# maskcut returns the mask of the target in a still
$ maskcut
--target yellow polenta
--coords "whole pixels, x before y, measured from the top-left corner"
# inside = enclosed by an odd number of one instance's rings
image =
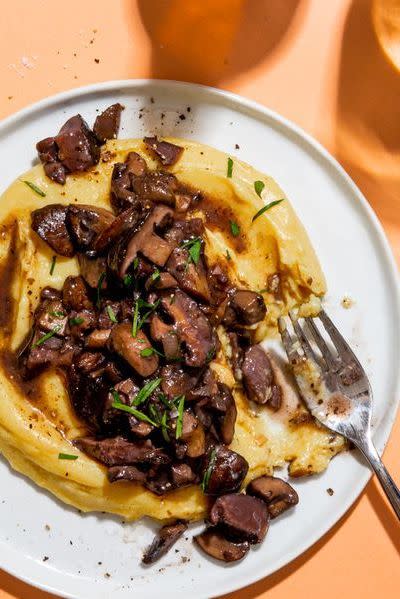
[[[240,161],[234,160],[232,178],[227,178],[227,154],[191,141],[169,139],[185,148],[182,157],[171,170],[182,181],[202,191],[206,195],[233,212],[245,240],[242,248],[233,245],[231,236],[208,221],[200,209],[198,215],[206,220],[206,254],[210,263],[229,252],[231,259],[227,264],[231,278],[241,286],[257,290],[267,287],[268,276],[278,272],[282,282],[282,296],[279,300],[269,293],[264,294],[268,308],[267,319],[257,329],[258,338],[274,334],[277,316],[293,305],[307,304],[311,310],[325,291],[324,277],[306,233],[283,192],[273,180]],[[159,519],[173,518],[198,519],[205,514],[206,500],[199,487],[182,488],[160,498],[137,484],[122,482],[109,484],[105,467],[77,450],[70,442],[86,432],[86,427],[73,413],[62,376],[54,371],[42,373],[30,391],[18,381],[18,376],[3,360],[0,375],[0,450],[13,467],[66,502],[84,511],[96,510],[119,514],[130,520],[146,515]],[[110,181],[113,164],[124,159],[128,151],[136,151],[145,158],[150,168],[158,168],[140,140],[111,141],[104,146],[99,164],[89,172],[76,176],[70,174],[64,187],[47,179],[40,164],[25,173],[8,188],[0,199],[0,265],[3,283],[6,275],[13,278],[11,287],[14,309],[8,308],[10,304],[2,300],[0,347],[3,358],[20,346],[31,326],[33,311],[38,303],[40,291],[47,284],[61,289],[66,276],[79,273],[76,259],[58,257],[54,273],[49,275],[53,252],[30,228],[30,211],[52,203],[82,203],[109,208]],[[343,448],[343,440],[318,427],[309,417],[293,390],[286,388],[284,406],[275,415],[267,408],[251,408],[240,387],[235,383],[227,358],[230,349],[222,327],[219,332],[222,348],[212,365],[217,377],[233,388],[238,408],[238,416],[232,448],[242,454],[250,464],[248,479],[290,462],[290,474],[297,476],[323,470],[333,455]],[[280,199],[284,200],[252,223],[252,217],[264,204]],[[76,461],[58,460],[59,452],[80,455]],[[22,181],[30,181],[46,193],[42,198]],[[255,180],[265,183],[260,199],[254,189]],[[11,275],[9,267],[11,252],[18,257]]]

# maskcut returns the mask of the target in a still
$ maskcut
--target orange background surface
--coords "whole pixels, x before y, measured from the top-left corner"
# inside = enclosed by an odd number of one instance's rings
[[[381,220],[398,260],[400,256],[400,75],[386,61],[372,29],[370,0],[69,0],[65,2],[50,0],[14,0],[2,3],[0,25],[0,117],[4,117],[44,97],[74,87],[111,79],[154,77],[200,82],[236,92],[270,107],[296,122],[314,136],[334,154],[361,188]],[[323,538],[303,555],[270,577],[227,597],[234,599],[265,597],[269,599],[350,598],[400,597],[400,529],[376,482],[372,480],[361,497],[342,520]],[[0,571],[0,598],[49,599],[53,596],[35,589]],[[400,422],[398,418],[385,454],[385,462],[396,480],[400,483]]]

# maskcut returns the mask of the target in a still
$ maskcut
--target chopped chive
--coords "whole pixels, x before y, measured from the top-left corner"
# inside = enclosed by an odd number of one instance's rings
[[[108,306],[106,307],[108,315],[110,319],[113,323],[118,323],[118,321],[114,312],[111,306],[110,305],[106,305]]]
[[[140,390],[133,400],[132,405],[138,406],[145,401],[155,390],[160,384],[162,380],[161,378],[157,378],[145,384]]]
[[[201,486],[203,493],[205,493],[208,487],[209,482],[215,462],[216,458],[216,450],[215,448],[211,451],[210,458],[208,464],[208,466],[204,474]]]
[[[165,406],[168,410],[171,410],[172,406],[171,402],[170,402],[165,394],[160,392],[158,396],[158,398]]]
[[[139,302],[140,301],[136,300],[134,310],[134,312],[132,324],[132,337],[136,337],[138,328],[139,308]]]
[[[96,304],[97,308],[100,308],[101,298],[101,291],[103,282],[106,275],[106,272],[102,272],[99,277],[97,287],[97,297]]]
[[[254,188],[257,195],[261,198],[261,194],[265,186],[264,182],[258,180],[254,182]]]
[[[231,261],[231,255],[228,249],[226,249],[226,257],[228,261]]]
[[[167,430],[168,429],[167,420],[167,415],[166,411],[164,411],[160,422],[161,426],[161,432],[163,437],[166,442],[169,442],[170,440]]]
[[[232,178],[233,166],[233,161],[229,156],[227,166],[227,176],[228,178]]]
[[[53,255],[51,264],[49,274],[52,275],[53,275],[56,263],[56,255]]]
[[[183,416],[185,397],[183,394],[182,396],[180,396],[178,405],[177,409],[178,413],[176,425],[176,439],[179,439],[182,433],[183,420]]]
[[[56,325],[52,330],[45,334],[36,341],[31,347],[35,347],[41,345],[47,340],[53,336],[61,329],[61,325]]]
[[[140,356],[143,357],[148,357],[152,356],[155,353],[154,348],[150,347],[151,348],[146,348],[142,350],[141,349]]]
[[[274,206],[282,202],[284,200],[282,199],[278,200],[275,200],[264,206],[253,216],[252,221],[253,222],[260,216],[265,212]]]
[[[133,268],[135,271],[138,267],[139,263],[139,259],[137,256],[133,261]]]
[[[27,180],[20,180],[25,184],[37,194],[42,197],[46,197],[46,193],[41,189],[33,183]]]
[[[140,320],[138,324],[138,329],[140,330],[147,319],[150,315],[158,306],[160,302],[159,298],[154,304],[150,304],[142,301],[142,305],[145,307],[150,307],[150,308],[143,316]]]
[[[59,453],[58,458],[58,459],[67,460],[74,460],[78,459],[79,456],[70,454],[63,453]]]
[[[63,318],[65,315],[66,314],[60,311],[51,311],[49,314],[54,317],[59,318]]]
[[[126,274],[123,279],[124,285],[128,287],[132,284],[133,278],[131,274]]]
[[[133,415],[139,420],[150,423],[152,425],[156,427],[158,427],[157,423],[142,412],[130,406],[128,406],[122,403],[114,401],[112,404],[112,407],[129,413]]]
[[[201,245],[202,241],[201,238],[197,237],[181,244],[181,247],[188,250],[189,255],[189,259],[196,265],[198,264],[200,257],[201,249]]]
[[[120,403],[124,403],[120,401],[122,400],[121,399],[119,393],[114,389],[112,389],[112,395],[115,402]]]
[[[75,325],[79,325],[83,323],[84,322],[84,318],[82,317],[74,317],[69,320],[70,324],[74,326]]]
[[[230,227],[232,235],[235,237],[239,236],[240,232],[240,226],[234,221],[230,220]]]
[[[150,278],[151,281],[154,281],[160,278],[160,274],[161,274],[159,270],[157,268],[153,273]]]

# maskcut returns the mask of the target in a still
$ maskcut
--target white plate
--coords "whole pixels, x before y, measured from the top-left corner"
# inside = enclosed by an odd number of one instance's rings
[[[381,227],[363,196],[338,164],[320,145],[291,123],[261,106],[229,93],[195,85],[163,81],[116,81],[82,88],[47,99],[9,118],[0,125],[0,185],[1,191],[35,160],[34,142],[56,132],[65,119],[79,112],[92,124],[98,110],[117,100],[125,105],[120,137],[138,137],[151,133],[196,139],[237,156],[276,179],[285,190],[308,231],[326,274],[329,291],[326,303],[328,311],[352,344],[369,374],[375,396],[374,439],[380,451],[384,447],[394,420],[397,402],[399,351],[397,324],[400,320],[399,293],[395,264]],[[300,495],[300,504],[295,510],[273,523],[264,543],[238,565],[221,566],[199,554],[189,539],[181,542],[150,571],[139,565],[141,552],[153,536],[150,523],[124,524],[118,519],[104,515],[82,515],[62,504],[10,469],[4,461],[0,461],[0,566],[25,581],[63,596],[82,599],[114,597],[114,599],[131,598],[133,592],[142,599],[158,597],[161,587],[164,599],[192,596],[196,598],[220,595],[247,585],[275,571],[303,552],[316,541],[346,512],[365,486],[370,475],[355,451],[336,457],[324,474],[294,483]],[[344,310],[339,303],[345,294],[356,301],[351,310]],[[330,487],[335,490],[332,497],[325,490]]]

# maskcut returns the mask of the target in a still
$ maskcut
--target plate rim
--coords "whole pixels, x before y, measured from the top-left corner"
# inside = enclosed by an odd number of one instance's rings
[[[30,104],[0,121],[0,135],[6,133],[8,128],[19,124],[24,125],[23,121],[33,115],[60,103],[75,99],[88,94],[126,91],[133,87],[144,89],[149,86],[162,89],[167,87],[199,93],[219,100],[235,109],[238,105],[257,117],[261,116],[277,124],[287,133],[296,135],[295,143],[302,141],[308,151],[322,158],[327,166],[331,168],[357,200],[358,206],[370,224],[378,242],[388,271],[387,274],[396,295],[392,299],[395,310],[400,314],[400,276],[394,255],[381,223],[373,209],[362,192],[337,160],[320,142],[298,125],[286,117],[260,103],[229,91],[201,84],[173,80],[145,78],[136,79],[109,80],[65,90]],[[273,569],[267,573],[243,576],[239,583],[225,583],[213,597],[236,591],[263,579],[278,571],[311,548],[319,539],[323,538],[332,527],[340,521],[359,497],[372,476],[372,471],[366,470],[360,477],[348,498],[329,521],[304,542],[297,545],[297,549],[287,554],[277,561]],[[42,590],[70,599],[82,599],[81,595],[70,592],[61,591],[53,585],[38,580],[28,574],[23,574],[10,564],[5,565],[0,562],[0,567],[6,572],[24,582]],[[398,370],[394,381],[395,395],[388,409],[384,438],[378,446],[378,450],[381,455],[389,440],[400,404],[400,370]],[[41,564],[36,564],[35,568],[38,572],[42,569]],[[211,596],[199,594],[197,598]],[[399,334],[396,339],[399,346]]]

